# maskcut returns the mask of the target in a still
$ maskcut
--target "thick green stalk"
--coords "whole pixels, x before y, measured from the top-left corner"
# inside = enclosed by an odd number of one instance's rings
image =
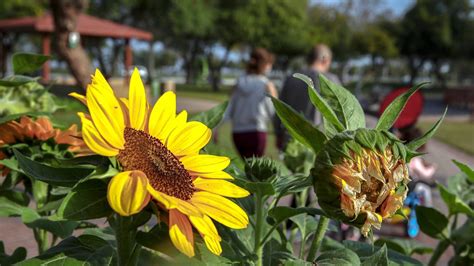
[[[48,235],[47,231],[41,229],[35,228],[33,230],[35,241],[36,239],[38,250],[38,254],[41,254],[47,250],[49,246],[48,243]]]
[[[257,256],[257,266],[262,266],[263,264],[263,247],[265,243],[261,243],[261,239],[263,228],[263,199],[260,195],[256,195],[256,220],[254,246],[254,250]]]
[[[136,234],[136,228],[132,224],[132,217],[125,217],[117,215],[113,225],[115,233],[116,241],[117,245],[118,263],[119,266],[129,266],[136,265],[138,256],[137,248],[138,248],[135,238]]]
[[[307,257],[307,261],[312,262],[315,260],[317,252],[318,251],[327,230],[330,219],[324,216],[320,216],[320,218],[316,232],[313,240]]]
[[[428,266],[433,266],[437,265],[438,260],[449,246],[450,244],[448,240],[446,239],[438,242],[438,244],[435,249],[435,250],[428,263]]]

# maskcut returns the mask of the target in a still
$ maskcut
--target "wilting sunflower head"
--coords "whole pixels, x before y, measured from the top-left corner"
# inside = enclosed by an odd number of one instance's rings
[[[86,96],[74,93],[70,94],[88,106],[89,114],[79,113],[82,123],[82,129],[84,140],[91,150],[98,154],[116,158],[123,171],[110,180],[107,196],[110,205],[119,215],[126,216],[138,213],[152,201],[168,214],[169,235],[176,248],[188,256],[194,256],[194,238],[193,227],[199,232],[209,250],[218,256],[222,250],[220,244],[221,239],[211,218],[228,227],[236,229],[245,228],[248,224],[248,216],[237,204],[225,197],[240,198],[250,195],[247,191],[228,181],[234,178],[223,171],[231,161],[226,157],[200,154],[200,150],[211,140],[211,130],[202,123],[194,121],[188,122],[186,110],[176,115],[176,95],[172,92],[165,92],[151,108],[146,98],[145,89],[136,68],[131,77],[129,98],[117,98],[109,85],[98,69],[92,77],[92,83],[88,86]]]
[[[383,220],[393,215],[402,206],[407,194],[407,185],[410,180],[406,163],[409,151],[399,140],[388,132],[365,129],[359,129],[355,131],[346,131],[333,137],[318,154],[312,174],[316,193],[318,197],[319,204],[330,217],[360,228],[362,233],[367,236],[372,226],[379,229]]]

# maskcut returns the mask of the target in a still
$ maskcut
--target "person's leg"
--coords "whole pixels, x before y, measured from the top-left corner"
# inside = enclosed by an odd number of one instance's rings
[[[256,145],[255,146],[254,145],[255,149],[253,152],[255,157],[261,157],[264,155],[266,146],[267,138],[267,133],[265,132],[255,132],[255,138],[257,141]]]

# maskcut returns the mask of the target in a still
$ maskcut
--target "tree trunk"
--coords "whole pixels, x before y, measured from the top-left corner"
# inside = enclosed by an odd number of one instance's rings
[[[151,84],[155,76],[154,77],[155,71],[155,57],[154,48],[155,42],[154,40],[149,43],[149,50],[148,57],[149,55],[148,62],[148,83]]]
[[[77,17],[87,5],[88,0],[50,0],[50,5],[54,20],[56,36],[57,52],[67,63],[79,86],[85,89],[90,82],[91,64],[89,59],[84,49],[79,45],[74,48],[69,48],[68,43],[69,34],[77,29]]]
[[[424,65],[425,59],[421,58],[421,59],[417,59],[413,57],[410,57],[409,59],[410,77],[409,85],[412,86],[419,73],[420,68]],[[416,61],[418,60],[418,62]]]
[[[227,47],[226,46],[226,51],[223,58],[222,58],[221,62],[217,62],[217,61],[213,59],[212,48],[211,50],[208,54],[207,58],[209,67],[210,69],[210,76],[212,88],[214,92],[216,92],[220,90],[220,86],[222,79],[222,69],[227,63],[230,53],[230,49],[231,45]]]
[[[119,63],[119,56],[122,52],[122,47],[123,49],[124,44],[122,40],[114,40],[112,56],[111,63],[111,68],[110,73],[112,77],[116,75],[118,63]]]

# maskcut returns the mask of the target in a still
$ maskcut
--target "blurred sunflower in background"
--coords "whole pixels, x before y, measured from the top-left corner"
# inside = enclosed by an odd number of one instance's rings
[[[145,88],[136,68],[131,77],[128,98],[117,98],[112,89],[98,69],[92,77],[92,83],[88,86],[86,95],[70,94],[88,106],[89,114],[78,113],[82,123],[83,138],[88,147],[96,153],[104,156],[115,157],[123,170],[111,179],[108,188],[108,203],[121,216],[128,216],[138,213],[152,200],[162,209],[168,212],[169,235],[172,242],[178,250],[190,257],[194,256],[194,246],[193,227],[201,234],[208,249],[218,256],[222,251],[220,243],[221,239],[211,218],[227,227],[238,229],[246,228],[249,221],[246,213],[236,204],[227,198],[239,198],[248,196],[249,192],[228,181],[234,178],[223,171],[231,162],[227,157],[208,155],[198,153],[211,140],[211,130],[202,123],[194,121],[187,122],[187,112],[183,111],[176,116],[176,95],[172,92],[165,92],[152,108],[146,99]]]
[[[0,147],[8,146],[21,143],[27,144],[31,147],[53,139],[53,145],[66,145],[66,151],[79,155],[90,153],[90,151],[85,144],[82,139],[81,133],[77,131],[77,126],[73,125],[65,130],[54,128],[50,120],[46,117],[40,117],[35,120],[27,116],[23,116],[17,121],[13,120],[0,125]],[[8,158],[13,154],[5,149],[0,149],[0,159],[4,159]],[[9,171],[9,169],[0,164],[0,170],[4,169],[1,174],[6,175]]]

